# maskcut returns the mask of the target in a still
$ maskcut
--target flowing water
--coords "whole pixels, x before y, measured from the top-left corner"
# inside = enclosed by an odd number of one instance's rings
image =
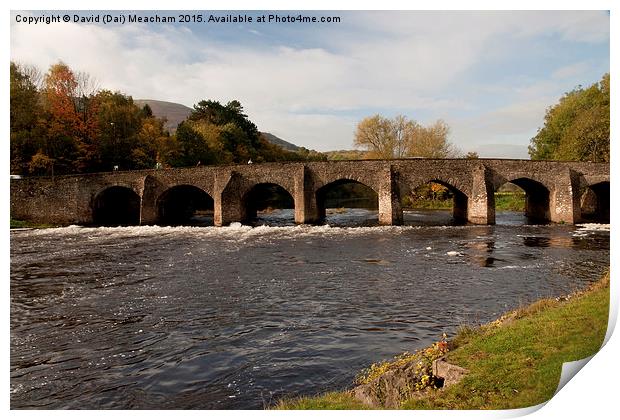
[[[293,226],[290,210],[264,214],[255,227],[234,224],[229,227],[140,227],[94,228],[75,227],[11,231],[11,408],[218,409],[264,408],[283,396],[310,394],[349,387],[357,372],[370,364],[436,342],[443,332],[453,334],[459,325],[488,322],[504,312],[537,299],[569,293],[595,280],[609,265],[609,225],[524,225],[521,214],[499,213],[496,226],[433,226],[451,221],[447,212],[407,212],[405,222],[423,226],[367,227],[376,223],[376,211],[353,210],[330,213],[327,226]],[[264,222],[276,227],[259,226]]]

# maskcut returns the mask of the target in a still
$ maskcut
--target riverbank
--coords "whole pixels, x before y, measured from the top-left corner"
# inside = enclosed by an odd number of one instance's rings
[[[463,327],[448,344],[449,351],[445,355],[443,360],[466,369],[468,373],[456,384],[443,388],[427,387],[421,391],[417,390],[417,379],[413,378],[411,386],[417,391],[403,397],[398,408],[409,409],[500,409],[521,408],[539,404],[550,399],[557,388],[563,362],[582,359],[596,353],[602,344],[606,332],[609,310],[609,273],[598,281],[585,290],[555,299],[544,299],[506,314],[491,323],[477,327]],[[282,401],[274,408],[283,409],[370,409],[384,407],[366,405],[356,399],[351,391],[329,393],[314,397],[304,397]],[[397,359],[374,366],[373,370],[388,372],[399,367]]]

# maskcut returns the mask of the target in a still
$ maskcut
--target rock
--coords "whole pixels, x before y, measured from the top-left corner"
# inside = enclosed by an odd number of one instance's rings
[[[401,402],[420,393],[415,390],[416,383],[419,383],[425,373],[417,368],[421,359],[417,358],[399,367],[389,370],[369,383],[357,386],[353,390],[353,394],[355,398],[364,403],[373,407],[398,408]]]
[[[392,409],[399,408],[402,402],[412,398],[418,398],[442,386],[444,387],[452,385],[460,381],[464,375],[469,372],[465,369],[446,362],[442,356],[438,355],[434,361],[429,353],[442,351],[441,345],[446,342],[440,342],[415,354],[378,366],[378,370],[383,372],[368,382],[357,386],[351,391],[354,397],[365,404],[374,407]]]
[[[468,370],[458,366],[451,364],[447,362],[442,358],[432,361],[432,368],[433,376],[444,379],[444,383],[443,386],[446,387],[458,383],[462,378],[462,377],[468,373]]]

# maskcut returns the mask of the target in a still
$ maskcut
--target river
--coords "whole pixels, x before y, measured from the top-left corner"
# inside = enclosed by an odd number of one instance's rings
[[[407,212],[402,227],[376,227],[376,211],[353,210],[329,214],[327,226],[293,226],[291,211],[278,211],[264,215],[253,227],[234,224],[229,227],[140,227],[94,228],[77,227],[11,231],[10,318],[10,397],[12,409],[38,408],[53,409],[242,409],[267,407],[282,397],[347,388],[362,368],[402,352],[415,350],[441,338],[442,333],[453,334],[459,325],[488,322],[504,312],[540,298],[570,293],[597,279],[609,265],[609,225],[525,225],[520,213],[498,213],[496,226],[441,226],[451,220],[448,212]]]

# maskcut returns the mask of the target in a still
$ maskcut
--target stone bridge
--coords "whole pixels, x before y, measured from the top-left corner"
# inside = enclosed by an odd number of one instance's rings
[[[57,224],[105,225],[110,224],[157,224],[194,208],[211,207],[215,226],[246,221],[256,214],[256,202],[267,188],[277,188],[290,198],[296,223],[317,223],[325,217],[326,195],[331,188],[346,183],[360,183],[372,189],[377,194],[379,224],[402,224],[401,198],[419,186],[432,182],[443,185],[453,192],[453,214],[456,219],[475,224],[493,224],[495,220],[495,191],[509,181],[526,192],[526,215],[545,221],[570,224],[582,221],[582,209],[586,196],[590,196],[589,212],[609,220],[609,164],[603,163],[484,159],[405,159],[400,160],[378,160],[276,163],[117,172],[47,177],[28,177],[11,181],[11,217],[15,219]]]

